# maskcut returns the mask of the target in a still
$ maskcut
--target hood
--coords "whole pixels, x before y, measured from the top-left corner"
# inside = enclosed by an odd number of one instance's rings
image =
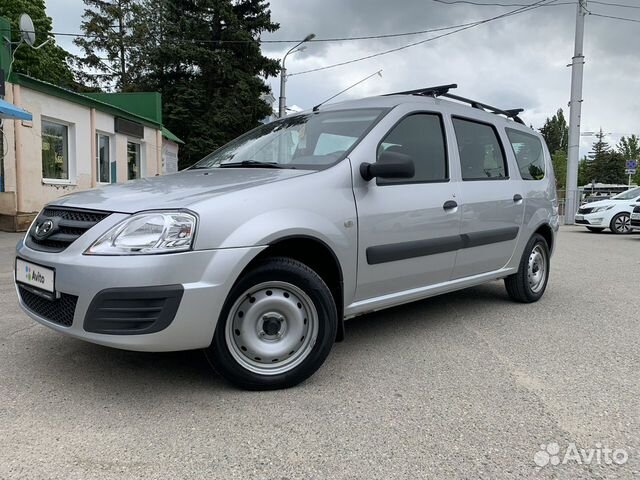
[[[581,208],[589,208],[606,207],[615,204],[621,200],[617,200],[607,199],[608,200],[604,200],[592,202],[584,204],[581,205]]]
[[[54,200],[51,205],[74,207],[126,213],[132,213],[149,209],[161,209],[186,208],[198,202],[219,195],[312,173],[308,170],[248,168],[214,168],[203,170],[188,170],[174,174],[145,178],[124,183],[110,185],[67,195]]]

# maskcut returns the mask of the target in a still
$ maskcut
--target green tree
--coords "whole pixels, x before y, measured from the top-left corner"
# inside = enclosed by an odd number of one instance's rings
[[[584,156],[582,160],[579,161],[578,168],[578,185],[583,186],[587,184],[592,182],[593,178],[591,177],[590,164],[588,157]]]
[[[258,125],[260,119],[270,114],[270,107],[259,97],[270,90],[260,77],[275,76],[279,70],[279,63],[262,55],[259,40],[260,33],[275,31],[279,26],[271,21],[269,4],[261,0],[204,0],[197,2],[180,2],[173,0],[144,0],[145,18],[151,18],[148,40],[142,47],[147,62],[144,79],[139,84],[139,88],[161,91],[163,100],[163,117],[165,125],[186,142],[181,152],[181,167],[188,166],[235,137]]]
[[[0,5],[0,15],[8,18],[11,23],[11,32],[0,32],[3,37],[10,37],[12,42],[20,41],[19,18],[22,13],[26,13],[33,19],[36,37],[36,46],[51,38],[49,42],[40,49],[35,50],[24,44],[20,45],[15,52],[15,60],[12,67],[12,71],[21,73],[62,86],[71,86],[74,82],[73,74],[67,62],[71,55],[56,44],[51,34],[52,30],[52,19],[46,15],[44,0],[1,0]]]
[[[545,140],[549,149],[550,153],[554,154],[555,152],[560,151],[567,153],[568,147],[568,126],[562,109],[559,109],[553,117],[547,118],[543,127],[539,129]]]
[[[84,53],[75,60],[80,68],[79,75],[86,84],[109,90],[127,91],[136,90],[141,76],[144,72],[146,62],[141,51],[148,40],[148,20],[144,15],[144,9],[139,0],[83,0],[86,6],[80,28],[88,36],[75,38],[74,42]]]
[[[120,89],[159,91],[163,97],[163,123],[186,143],[181,149],[180,166],[186,167],[237,136],[258,125],[259,120],[270,114],[270,107],[259,97],[270,90],[262,78],[276,75],[279,70],[279,62],[262,55],[259,38],[261,33],[276,31],[279,25],[272,22],[268,3],[263,0],[201,0],[197,1],[159,0],[84,0],[88,7],[82,26],[84,32],[91,35],[78,40],[77,44],[84,50],[84,64],[100,74],[96,80]]]
[[[601,183],[617,184],[624,183],[625,179],[624,172],[624,160],[623,155],[618,152],[611,149],[608,143],[604,141],[605,135],[601,129],[596,135],[597,141],[593,144],[592,149],[588,156],[589,159],[587,167],[587,172],[591,179]]]
[[[634,134],[628,137],[622,137],[617,146],[618,152],[623,156],[625,160],[637,160],[640,164],[640,139]],[[632,177],[633,181],[636,185],[640,185],[640,168],[638,168],[634,177]]]
[[[552,162],[556,179],[556,186],[557,190],[565,190],[567,169],[567,153],[561,150],[557,150],[556,152],[552,154]]]

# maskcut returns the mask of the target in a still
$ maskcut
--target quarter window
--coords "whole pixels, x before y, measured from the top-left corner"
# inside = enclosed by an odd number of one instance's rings
[[[387,135],[379,145],[377,154],[379,159],[381,152],[387,151],[405,154],[413,160],[415,165],[415,174],[413,178],[407,179],[389,179],[377,178],[378,185],[405,183],[436,182],[448,180],[448,168],[444,130],[440,116],[436,114],[418,113],[409,116],[400,121]]]
[[[511,129],[506,129],[507,134],[513,149],[522,179],[527,180],[539,180],[545,177],[545,163],[542,143],[538,138],[530,134]]]
[[[127,144],[127,164],[128,178],[129,180],[141,178],[140,144],[138,143],[128,141]]]
[[[507,178],[507,170],[505,158],[495,129],[490,125],[459,118],[453,118],[453,123],[457,139],[463,180],[491,180]]]
[[[66,125],[60,124],[54,122],[43,120],[41,133],[42,143],[42,177],[45,179],[68,180],[69,176],[68,128]]]
[[[96,156],[98,176],[98,181],[101,183],[110,183],[111,181],[110,149],[110,140],[109,136],[102,134],[96,134]]]

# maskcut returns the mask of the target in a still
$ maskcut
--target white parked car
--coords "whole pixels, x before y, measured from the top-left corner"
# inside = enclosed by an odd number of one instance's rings
[[[640,186],[621,193],[609,199],[605,200],[581,205],[575,217],[575,224],[585,225],[587,229],[593,232],[601,232],[608,228],[615,234],[625,234],[631,232],[631,215],[636,203],[640,201]]]

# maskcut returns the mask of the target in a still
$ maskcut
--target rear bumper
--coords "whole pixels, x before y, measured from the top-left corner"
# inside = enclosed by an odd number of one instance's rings
[[[66,335],[106,346],[137,351],[170,351],[203,348],[210,344],[222,306],[234,282],[242,270],[264,247],[254,247],[184,252],[174,254],[113,257],[82,255],[81,246],[73,246],[61,253],[50,253],[31,250],[21,241],[17,247],[17,257],[55,269],[55,291],[65,297],[77,297],[67,325],[52,320],[45,309],[33,310],[33,303],[25,302],[17,288],[21,306],[27,315],[50,328]],[[113,330],[113,323],[105,323],[103,319],[114,317],[105,313],[104,306],[118,306],[104,301],[105,292],[110,292],[107,299],[113,299],[114,288],[123,294],[119,296],[123,301],[129,292],[139,299],[141,290],[166,293],[167,287],[171,292],[164,297],[173,298],[171,305],[163,305],[156,322],[149,322],[150,329],[145,332],[143,323],[137,331],[120,332]],[[122,316],[127,309],[132,312],[145,304],[128,303],[131,308],[118,310]]]

